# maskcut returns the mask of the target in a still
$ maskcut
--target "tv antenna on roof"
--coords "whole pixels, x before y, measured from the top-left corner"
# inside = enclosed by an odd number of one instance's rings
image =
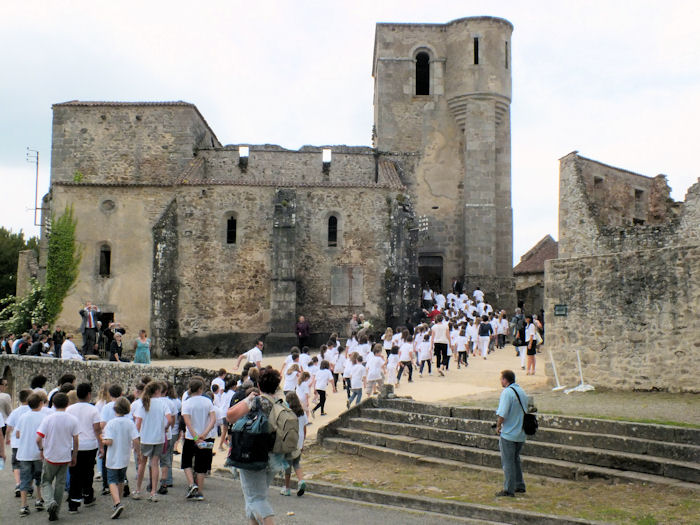
[[[25,157],[27,162],[35,164],[36,168],[35,191],[34,214],[34,226],[41,226],[41,223],[37,221],[37,212],[44,209],[38,206],[38,193],[39,171],[39,151],[31,149],[27,147],[26,155]]]

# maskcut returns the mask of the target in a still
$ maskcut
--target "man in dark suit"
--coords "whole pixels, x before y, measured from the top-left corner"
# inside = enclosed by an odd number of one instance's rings
[[[85,308],[80,310],[79,313],[82,319],[80,329],[80,331],[83,337],[83,345],[82,350],[83,356],[95,353],[97,329],[97,327],[99,308],[88,301],[86,304]]]
[[[463,285],[461,281],[459,281],[457,277],[454,277],[452,281],[452,291],[455,295],[460,296],[463,291]]]

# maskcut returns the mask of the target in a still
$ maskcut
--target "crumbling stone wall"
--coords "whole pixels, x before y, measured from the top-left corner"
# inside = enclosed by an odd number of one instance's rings
[[[700,229],[700,182],[691,187],[684,203],[667,203],[666,189],[658,190],[662,179],[644,178],[651,194],[655,192],[658,200],[648,203],[653,215],[652,224],[630,224],[618,210],[600,214],[601,201],[588,194],[591,187],[586,184],[604,168],[606,180],[612,186],[623,187],[632,176],[639,186],[644,184],[642,176],[600,164],[572,153],[560,160],[560,203],[559,258],[545,262],[545,299],[547,348],[553,352],[561,382],[573,385],[579,381],[576,360],[576,350],[580,351],[585,380],[597,386],[627,389],[682,391],[700,391],[694,365],[700,357],[700,247],[697,233]],[[554,316],[554,305],[567,305],[567,316]],[[609,217],[613,224],[606,224],[602,217]],[[666,222],[657,223],[665,212]]]
[[[8,393],[13,397],[13,401],[16,405],[20,389],[28,388],[33,377],[40,374],[48,378],[47,386],[52,389],[62,374],[73,373],[77,379],[77,383],[90,381],[93,385],[93,394],[104,384],[120,384],[127,392],[132,390],[142,376],[147,375],[155,379],[172,381],[179,393],[183,393],[192,376],[200,375],[209,383],[216,375],[216,371],[194,367],[166,367],[155,364],[147,365],[128,363],[117,363],[106,361],[92,361],[84,362],[72,360],[68,361],[54,358],[28,357],[0,354],[0,376],[8,379],[9,388]]]
[[[24,250],[19,252],[17,269],[16,290],[15,296],[22,297],[28,294],[31,290],[31,279],[37,279],[39,275],[39,266],[37,256],[34,250]]]

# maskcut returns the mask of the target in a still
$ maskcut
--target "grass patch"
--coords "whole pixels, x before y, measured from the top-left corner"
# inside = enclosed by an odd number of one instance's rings
[[[302,463],[307,479],[320,480],[347,486],[361,487],[470,503],[475,503],[577,518],[623,524],[677,523],[682,524],[699,523],[694,517],[700,515],[700,499],[697,491],[668,486],[637,484],[613,484],[603,480],[571,481],[525,475],[527,494],[513,498],[495,498],[494,493],[502,488],[502,474],[496,472],[402,463],[327,451],[316,444],[304,450]]]

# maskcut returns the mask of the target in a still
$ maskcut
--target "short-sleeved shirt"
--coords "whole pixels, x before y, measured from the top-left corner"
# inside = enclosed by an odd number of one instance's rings
[[[18,440],[17,454],[16,456],[18,461],[36,461],[41,459],[40,452],[37,443],[37,430],[41,423],[48,415],[46,412],[38,411],[33,411],[26,412],[20,417],[16,429],[12,431],[14,436],[19,431],[20,437]]]
[[[384,365],[384,359],[377,355],[371,355],[367,362],[367,380],[378,380],[382,378],[382,369]]]
[[[408,342],[404,342],[406,343],[402,343],[399,349],[399,360],[403,362],[407,362],[411,360],[411,353],[413,350],[413,344]]]
[[[263,358],[262,351],[256,346],[251,349],[245,353],[247,361],[257,366],[257,362],[262,362],[262,356]]]
[[[129,462],[132,441],[140,436],[133,421],[125,416],[111,418],[103,430],[103,439],[108,439],[112,440],[112,444],[107,447],[106,463],[106,467],[110,469],[121,469],[127,467]]]
[[[142,419],[140,431],[141,444],[160,444],[165,442],[166,436],[165,428],[167,424],[167,415],[173,414],[170,405],[166,398],[152,398],[150,401],[149,411],[146,410],[142,403],[135,412],[133,417]]]
[[[72,458],[73,437],[79,435],[79,424],[77,419],[64,411],[56,411],[43,419],[37,430],[37,434],[43,438],[44,453],[44,457],[47,462],[54,464],[70,463]]]
[[[333,376],[329,369],[322,369],[317,372],[316,377],[316,390],[326,390],[328,383],[332,380]]]
[[[203,438],[215,438],[217,433],[214,426],[207,436],[200,435],[208,425],[210,413],[216,413],[215,408],[211,400],[204,396],[199,395],[190,397],[182,404],[182,415],[189,415],[191,422],[191,426],[198,435]],[[186,439],[194,440],[194,437],[190,432],[189,427],[186,430]]]
[[[22,415],[31,410],[29,406],[25,404],[18,407],[13,410],[10,414],[8,418],[5,422],[7,425],[16,428],[20,419]],[[19,441],[16,437],[14,430],[11,434],[11,448],[16,449],[19,445]]]
[[[362,388],[363,384],[362,380],[366,373],[367,372],[364,366],[360,363],[356,363],[356,364],[352,366],[350,377],[351,381],[351,389],[357,389]]]
[[[66,413],[73,415],[78,420],[79,426],[79,450],[93,450],[98,448],[98,442],[93,425],[100,422],[100,416],[97,410],[92,404],[84,402],[80,402],[70,406],[66,409]]]
[[[523,408],[527,410],[528,402],[528,397],[519,385],[514,383],[509,386],[504,388],[500,396],[499,405],[496,414],[504,419],[501,431],[501,437],[510,441],[523,442],[527,439],[522,427],[524,413]],[[514,389],[517,390],[523,409],[521,406],[515,394]]]

